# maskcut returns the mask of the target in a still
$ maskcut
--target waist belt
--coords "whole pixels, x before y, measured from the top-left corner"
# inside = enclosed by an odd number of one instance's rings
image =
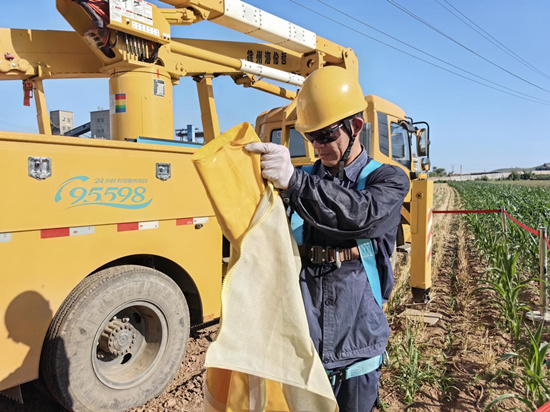
[[[335,371],[331,370],[326,370],[331,385],[333,386],[345,380],[367,374],[377,369],[382,365],[387,366],[389,362],[387,352],[382,354],[353,364],[344,369]]]
[[[360,259],[360,253],[358,247],[345,248],[331,247],[326,247],[311,245],[300,245],[299,248],[301,257],[308,259],[313,264],[335,263],[338,268],[341,266],[341,262]]]

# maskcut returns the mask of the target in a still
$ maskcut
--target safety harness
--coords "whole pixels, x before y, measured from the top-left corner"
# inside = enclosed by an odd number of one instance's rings
[[[379,306],[382,307],[382,293],[380,279],[376,263],[375,255],[371,239],[356,239],[357,246],[359,250],[361,261],[364,268],[374,297]],[[342,381],[367,374],[379,368],[382,363],[387,359],[387,355],[385,351],[383,354],[353,364],[344,369],[335,371],[326,369],[330,381],[333,386]],[[291,227],[293,235],[299,247],[303,244],[303,230],[304,220],[296,213],[292,213],[291,220]],[[357,190],[361,190],[365,189],[367,176],[383,164],[372,159],[363,169],[360,174],[357,185]],[[313,165],[301,167],[306,173],[311,174],[313,169]]]

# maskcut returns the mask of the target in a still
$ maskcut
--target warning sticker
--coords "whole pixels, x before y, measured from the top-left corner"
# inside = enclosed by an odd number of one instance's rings
[[[153,7],[151,3],[143,0],[110,0],[110,17],[111,21],[122,22],[123,17],[132,19],[149,25],[153,25]]]
[[[160,97],[165,97],[165,84],[163,80],[157,79],[153,79],[154,81],[154,95]]]
[[[123,0],[111,0],[110,3],[110,20],[113,21],[118,22],[122,22],[122,4]]]
[[[139,30],[146,33],[152,34],[158,37],[159,37],[159,30],[153,27],[143,24],[132,21],[132,28],[135,29]]]
[[[112,94],[110,100],[110,112],[111,114],[122,113],[126,113],[127,108],[126,101],[126,93],[115,93],[117,94]]]

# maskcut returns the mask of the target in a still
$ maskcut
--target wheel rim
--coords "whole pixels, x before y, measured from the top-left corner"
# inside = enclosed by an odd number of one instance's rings
[[[145,380],[152,374],[160,361],[165,350],[168,334],[167,322],[165,316],[158,307],[147,301],[132,301],[122,305],[110,313],[105,319],[95,335],[94,344],[91,352],[93,369],[98,379],[107,386],[114,389],[125,389],[133,387]]]

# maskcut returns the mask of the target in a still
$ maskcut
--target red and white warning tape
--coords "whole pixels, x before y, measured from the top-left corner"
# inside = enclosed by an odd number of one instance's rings
[[[502,212],[515,223],[535,236],[539,236],[539,231],[524,224],[509,214],[506,210],[496,209],[489,210],[442,210],[434,211],[432,212],[437,214],[450,213],[462,214],[479,213],[500,213]],[[544,239],[547,246],[550,251],[550,243],[547,236],[545,236]]]
[[[427,227],[428,231],[427,248],[427,262],[431,262],[432,252],[432,239],[433,219],[433,210],[429,208],[428,217],[428,223]]]
[[[40,231],[42,239],[51,238],[63,237],[93,234],[95,230],[93,226],[85,226],[83,227],[61,228],[47,229],[43,229]]]
[[[95,226],[82,226],[80,227],[71,227],[44,229],[40,230],[40,238],[44,239],[64,237],[95,234]],[[117,224],[117,232],[138,231],[140,230],[159,229],[159,221],[147,221],[145,222],[127,222]],[[177,226],[186,225],[195,225],[199,224],[203,225],[209,222],[209,217],[195,217],[193,218],[182,218],[175,221]],[[12,242],[12,233],[0,233],[0,243]]]

